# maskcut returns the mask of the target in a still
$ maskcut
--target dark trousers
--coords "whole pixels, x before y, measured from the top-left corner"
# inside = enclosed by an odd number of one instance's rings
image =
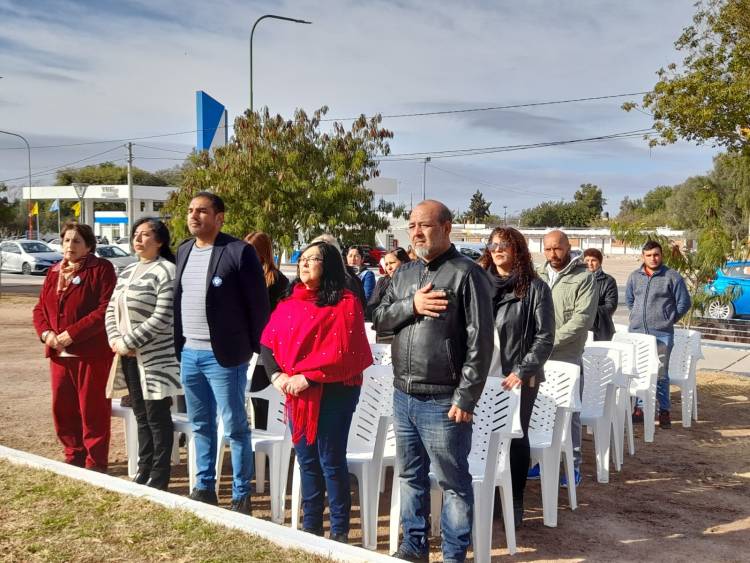
[[[108,466],[108,455],[110,436],[111,402],[105,395],[107,381],[112,358],[94,359],[73,357],[63,358],[50,358],[53,419],[57,436],[64,447],[65,461],[70,464],[104,472]]]
[[[294,447],[300,469],[303,518],[303,529],[322,534],[323,524],[324,498],[327,490],[330,515],[330,530],[332,534],[349,534],[351,502],[350,480],[346,456],[348,436],[353,414],[359,399],[360,387],[335,383],[325,385],[321,402],[316,439],[310,445],[304,436]]]
[[[530,449],[528,435],[530,420],[534,404],[539,388],[538,384],[533,387],[524,384],[521,389],[520,417],[523,430],[523,438],[516,438],[511,441],[510,450],[510,464],[513,494],[513,502],[515,507],[523,507],[523,497],[530,461]]]
[[[149,474],[155,486],[160,488],[168,486],[171,470],[171,458],[174,436],[174,432],[170,409],[172,401],[170,397],[158,400],[144,400],[140,379],[137,360],[130,357],[121,357],[120,359],[132,403],[132,409],[137,422],[139,450],[138,455],[138,468],[141,473]]]

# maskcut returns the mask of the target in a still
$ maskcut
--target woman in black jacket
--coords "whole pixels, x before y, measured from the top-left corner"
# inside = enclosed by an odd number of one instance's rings
[[[368,302],[365,313],[366,317],[366,321],[371,322],[374,311],[380,304],[383,297],[390,286],[392,278],[396,270],[403,264],[411,261],[409,256],[403,248],[399,247],[383,255],[383,260],[385,275],[381,276],[377,281],[373,292]],[[386,335],[387,334],[379,335],[377,341],[387,343],[392,341],[392,334]]]
[[[598,304],[597,313],[592,329],[595,341],[610,341],[615,333],[612,317],[618,306],[618,294],[617,283],[613,277],[605,273],[602,269],[603,255],[598,249],[591,248],[584,250],[583,259],[593,276],[598,294]]]
[[[489,272],[494,283],[494,294],[495,328],[500,342],[494,356],[490,373],[504,375],[503,388],[521,387],[520,417],[524,435],[511,441],[510,455],[515,527],[519,527],[523,519],[523,497],[530,460],[528,431],[531,415],[540,384],[544,379],[543,367],[552,352],[555,331],[554,308],[550,288],[536,274],[525,238],[518,230],[508,227],[498,227],[492,231],[486,248],[478,262]]]

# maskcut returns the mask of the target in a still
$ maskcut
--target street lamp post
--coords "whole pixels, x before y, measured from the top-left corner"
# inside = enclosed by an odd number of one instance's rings
[[[31,202],[31,153],[30,146],[26,138],[19,134],[6,131],[0,130],[0,134],[1,133],[17,137],[23,140],[26,145],[28,158],[28,171],[29,199],[29,238],[31,238],[31,233],[32,229],[30,212],[32,207]]]
[[[290,18],[271,14],[267,14],[260,17],[255,21],[251,31],[250,40],[249,56],[250,58],[250,111],[253,112],[253,43],[254,31],[259,22],[265,19],[274,19],[292,22],[302,24],[311,24],[312,22],[305,20]]]
[[[422,191],[422,201],[426,200],[426,174],[427,164],[431,161],[431,157],[427,157],[424,159],[423,166]]]
[[[507,226],[507,205],[505,205],[503,206],[504,212],[504,226]]]

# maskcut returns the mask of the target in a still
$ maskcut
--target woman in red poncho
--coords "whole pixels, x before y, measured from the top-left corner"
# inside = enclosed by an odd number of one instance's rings
[[[319,536],[323,534],[324,495],[327,490],[330,515],[330,538],[345,543],[348,537],[351,501],[349,475],[346,457],[348,435],[352,417],[358,401],[363,370],[373,363],[364,327],[364,313],[359,299],[345,287],[346,275],[341,254],[331,245],[320,242],[309,245],[300,256],[297,279],[292,283],[288,297],[279,303],[263,333],[261,341],[263,362],[275,387],[286,395],[287,413],[300,471],[304,530]]]

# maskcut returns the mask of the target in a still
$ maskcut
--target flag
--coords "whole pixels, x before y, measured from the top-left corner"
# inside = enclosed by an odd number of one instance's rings
[[[75,202],[71,207],[74,213],[75,217],[79,217],[80,215],[80,206],[81,208],[80,202]]]
[[[49,209],[50,212],[59,211],[59,199],[55,199],[57,200],[54,200]]]
[[[35,202],[34,205],[31,210],[29,215],[32,216],[38,216],[39,213],[38,202]]]

